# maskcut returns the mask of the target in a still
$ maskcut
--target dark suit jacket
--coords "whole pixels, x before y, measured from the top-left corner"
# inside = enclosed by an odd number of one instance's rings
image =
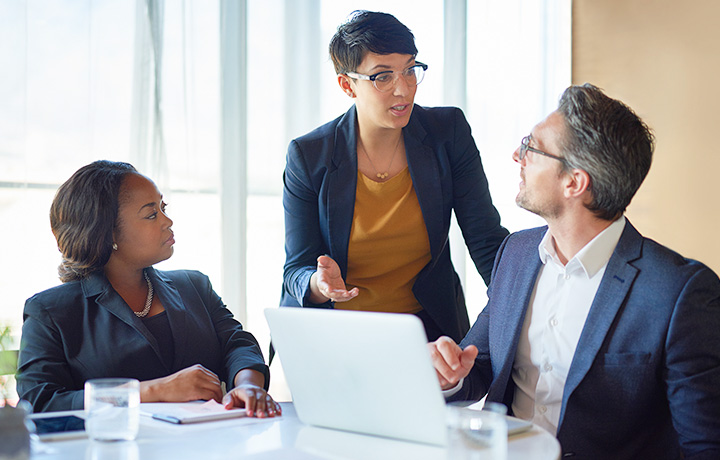
[[[18,366],[17,387],[20,398],[28,400],[36,411],[83,409],[84,382],[91,378],[112,377],[136,378],[141,381],[163,377],[193,365],[200,364],[217,374],[230,390],[237,372],[248,367],[264,373],[268,384],[269,374],[256,339],[238,323],[213,290],[208,277],[197,271],[156,271],[150,267],[149,273],[157,297],[161,299],[167,314],[174,341],[174,361],[171,367],[164,365],[156,339],[116,292],[102,273],[96,273],[81,281],[70,282],[34,295],[26,301]]]
[[[470,128],[461,110],[454,108],[426,108],[415,105],[409,122],[403,132],[409,170],[425,223],[430,243],[431,260],[420,273],[412,289],[417,300],[446,335],[460,340],[470,327],[460,283],[451,262],[448,241],[451,214],[454,210],[471,256],[480,274],[489,282],[494,257],[507,232],[500,224],[499,214],[493,206],[478,151],[472,138]],[[356,111],[354,105],[347,113],[333,121],[291,142],[288,151],[284,182],[283,202],[285,211],[286,258],[281,306],[311,306],[308,301],[310,277],[316,269],[316,257],[325,254],[335,259],[346,279],[348,246],[353,217],[357,177],[357,142]]]
[[[715,274],[701,263],[687,259],[644,237],[628,222],[608,264],[583,328],[565,385],[557,435],[566,457],[598,459],[674,459],[696,455],[700,458],[720,458],[720,282]],[[480,351],[474,367],[462,388],[452,399],[480,399],[487,390],[488,400],[511,404],[515,389],[511,374],[523,321],[541,264],[537,248],[548,227],[517,232],[508,237],[498,253],[487,305],[460,346],[475,344]]]

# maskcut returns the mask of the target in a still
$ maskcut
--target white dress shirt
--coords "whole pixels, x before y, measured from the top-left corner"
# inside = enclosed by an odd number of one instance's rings
[[[523,325],[511,377],[516,385],[512,407],[514,416],[531,421],[556,435],[559,420],[564,387],[573,357],[588,314],[609,260],[625,227],[625,217],[620,217],[588,243],[564,266],[557,257],[554,240],[548,230],[538,248],[540,258],[543,265],[540,269],[530,301]]]

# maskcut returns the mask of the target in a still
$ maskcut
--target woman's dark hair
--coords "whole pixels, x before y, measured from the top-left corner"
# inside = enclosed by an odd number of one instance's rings
[[[337,31],[330,41],[329,52],[337,74],[342,74],[356,71],[365,56],[369,52],[384,55],[397,53],[417,56],[417,50],[412,32],[392,15],[385,13],[359,10],[352,13],[349,19],[338,27]]]
[[[112,251],[113,233],[117,223],[121,185],[128,174],[137,174],[137,170],[128,163],[101,160],[94,162],[79,169],[58,189],[50,209],[50,218],[51,228],[62,256],[62,262],[58,269],[60,280],[66,282],[82,279],[94,272],[102,269],[109,259]]]

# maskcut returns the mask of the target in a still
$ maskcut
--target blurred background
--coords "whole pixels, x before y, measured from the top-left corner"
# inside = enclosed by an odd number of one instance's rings
[[[56,269],[60,259],[49,225],[48,212],[56,188],[80,167],[98,159],[128,161],[156,181],[168,204],[177,240],[174,257],[156,267],[160,269],[190,268],[205,272],[232,311],[259,340],[266,355],[270,338],[262,309],[278,307],[284,257],[282,180],[287,142],[344,113],[352,102],[340,90],[326,50],[330,36],[355,8],[392,13],[415,33],[419,60],[430,66],[418,90],[415,103],[428,106],[453,105],[465,109],[504,225],[512,231],[543,224],[541,220],[515,206],[519,170],[510,157],[524,135],[556,106],[558,97],[568,84],[589,81],[628,103],[656,130],[658,146],[652,170],[627,214],[642,233],[719,270],[720,249],[714,235],[715,212],[705,202],[713,196],[715,161],[712,140],[718,89],[712,82],[720,65],[717,51],[720,39],[712,20],[720,8],[713,0],[678,3],[667,0],[385,0],[0,0],[0,279],[0,325],[11,326],[11,347],[18,347],[24,301],[33,294],[58,284]],[[485,285],[473,267],[457,229],[451,237],[452,258],[465,286],[471,322],[485,305]],[[271,389],[278,400],[290,399],[276,360]]]

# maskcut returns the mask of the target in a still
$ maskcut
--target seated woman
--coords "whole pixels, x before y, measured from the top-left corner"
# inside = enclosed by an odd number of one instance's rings
[[[80,169],[59,188],[50,210],[51,227],[62,256],[59,274],[63,284],[35,295],[26,301],[18,366],[17,387],[19,396],[32,404],[35,411],[83,409],[85,380],[106,377],[126,377],[140,380],[141,402],[208,400],[222,402],[226,408],[245,407],[249,415],[260,417],[280,415],[280,406],[265,392],[269,382],[269,372],[255,338],[243,329],[213,290],[208,277],[196,271],[157,271],[151,266],[173,255],[174,236],[161,194],[153,182],[127,163],[98,161]],[[221,381],[232,391],[223,396]]]
[[[355,103],[344,115],[289,143],[284,180],[285,237],[286,257],[281,305],[416,314],[422,321],[430,342],[445,334],[460,341],[469,329],[469,320],[461,284],[451,261],[448,240],[452,212],[456,215],[467,247],[479,273],[489,283],[495,255],[508,232],[500,225],[500,217],[491,200],[488,184],[471,131],[461,110],[453,107],[432,108],[415,105],[414,98],[428,66],[416,60],[417,50],[412,32],[392,15],[360,10],[339,27],[329,46],[340,89]]]

